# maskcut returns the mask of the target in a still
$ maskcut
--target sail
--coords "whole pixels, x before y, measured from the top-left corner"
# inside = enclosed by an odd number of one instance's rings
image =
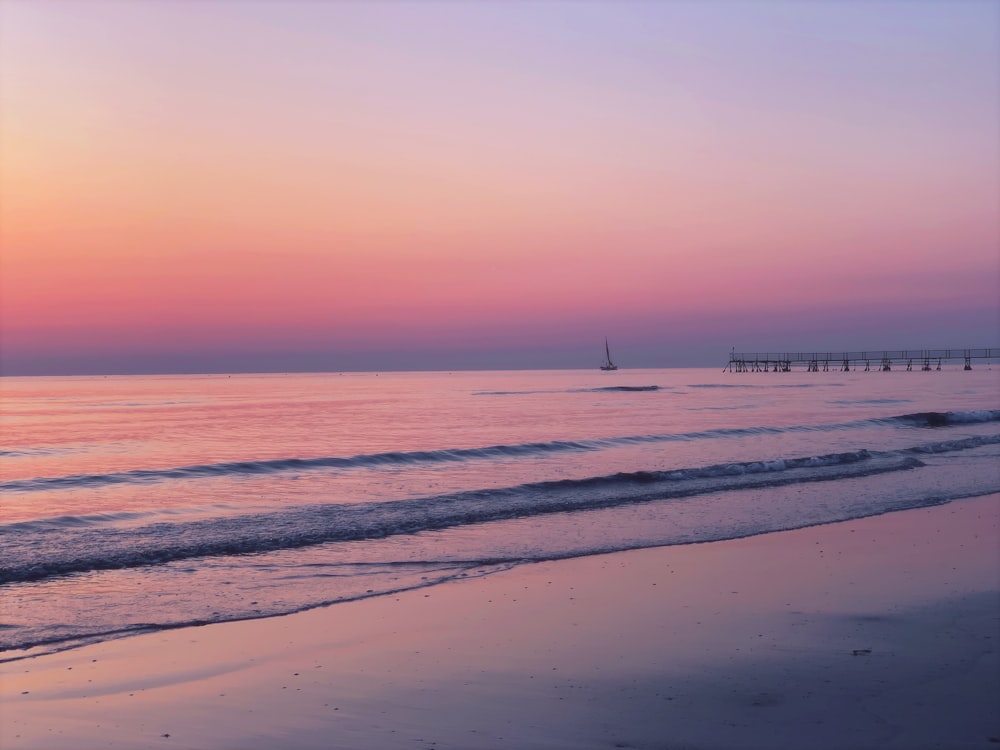
[[[610,351],[608,341],[606,336],[605,344],[605,348],[606,352],[605,360],[600,369],[606,371],[617,370],[617,366],[613,362],[610,355]]]

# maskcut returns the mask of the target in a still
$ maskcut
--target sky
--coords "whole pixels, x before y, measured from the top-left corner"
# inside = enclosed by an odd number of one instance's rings
[[[790,0],[496,1],[0,0],[0,374],[21,374],[597,367],[607,338],[621,367],[724,366],[730,352],[987,347],[1000,345],[1000,6],[992,0]]]

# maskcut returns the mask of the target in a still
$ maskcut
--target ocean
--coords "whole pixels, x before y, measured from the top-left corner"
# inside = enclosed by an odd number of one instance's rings
[[[984,363],[969,373],[957,365],[940,371],[733,373],[712,369],[64,377],[0,378],[0,662],[161,629],[278,615],[479,576],[534,562],[654,546],[690,544],[762,534],[1000,493],[1000,373]]]

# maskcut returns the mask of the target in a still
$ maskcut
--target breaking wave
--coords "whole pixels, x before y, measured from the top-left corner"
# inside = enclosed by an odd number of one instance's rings
[[[225,462],[158,469],[139,469],[101,474],[85,474],[0,481],[0,493],[90,488],[121,484],[139,484],[166,481],[244,475],[259,475],[320,470],[344,470],[415,465],[499,460],[568,452],[598,451],[617,446],[647,443],[690,441],[702,439],[735,438],[757,435],[842,430],[867,427],[873,424],[889,424],[908,427],[943,427],[1000,421],[1000,409],[953,412],[925,412],[820,425],[760,426],[736,428],[722,428],[693,432],[638,435],[579,440],[538,442],[480,447],[416,451],[398,451],[350,456],[300,457]]]
[[[386,502],[305,505],[279,511],[179,522],[164,521],[126,528],[115,528],[116,518],[68,517],[0,526],[0,583],[36,580],[80,572],[155,565],[196,557],[242,555],[337,542],[383,538],[502,520],[590,510],[737,490],[843,479],[909,470],[924,465],[918,456],[966,450],[1000,443],[1000,434],[915,446],[899,451],[854,451],[815,456],[712,465],[667,471],[639,471],[578,479],[535,482],[504,488],[492,488]]]

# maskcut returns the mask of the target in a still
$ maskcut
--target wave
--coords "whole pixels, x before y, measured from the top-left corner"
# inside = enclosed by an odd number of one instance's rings
[[[386,502],[306,505],[280,511],[195,520],[182,523],[161,522],[130,528],[88,528],[62,520],[63,528],[25,528],[25,524],[0,527],[0,585],[91,571],[149,566],[193,558],[251,554],[331,543],[376,539],[503,520],[601,509],[651,501],[674,500],[714,493],[853,478],[914,469],[924,465],[918,456],[1000,444],[1000,434],[918,446],[900,451],[854,451],[817,456],[722,464],[667,471],[642,471],[571,480],[557,480]]]
[[[373,454],[301,458],[295,457],[202,464],[160,469],[139,469],[101,474],[85,474],[0,481],[0,492],[30,492],[67,489],[91,488],[121,484],[139,484],[175,480],[247,475],[261,475],[329,469],[348,470],[428,464],[453,463],[477,460],[487,461],[568,452],[598,451],[619,446],[643,443],[671,442],[805,432],[829,431],[866,427],[876,423],[923,427],[940,427],[1000,421],[1000,409],[952,412],[926,412],[818,425],[761,426],[734,428],[720,428],[695,432],[637,435],[569,441],[556,441],[419,451],[395,451]]]
[[[524,395],[549,395],[554,394],[577,393],[622,392],[646,392],[664,390],[660,385],[645,385],[639,386],[619,385],[617,386],[607,386],[584,388],[576,388],[557,390],[531,390],[509,391],[477,391],[472,395],[481,396],[501,396]]]
[[[398,451],[342,457],[285,458],[203,464],[161,469],[139,469],[101,474],[84,474],[5,481],[0,483],[0,492],[25,492],[163,481],[237,475],[257,475],[293,471],[304,471],[324,469],[348,469],[435,463],[461,462],[470,460],[506,458],[569,451],[600,450],[617,440],[558,441],[491,446],[480,448],[462,448],[422,451]]]
[[[162,620],[120,624],[117,628],[83,622],[67,625],[47,634],[31,628],[26,632],[19,626],[0,623],[0,632],[5,631],[0,639],[0,664],[32,658],[39,655],[57,653],[96,643],[142,634],[220,623],[276,617],[326,606],[432,587],[451,580],[479,578],[512,568],[531,560],[491,559],[459,560],[408,562],[346,563],[347,567],[354,569],[369,567],[377,569],[412,568],[410,576],[403,581],[374,589],[360,589],[326,599],[291,602],[283,599],[279,604],[252,609],[221,609],[208,616],[185,617],[182,613],[173,612]],[[333,573],[339,577],[351,577],[351,573]],[[558,559],[577,555],[557,555],[549,559]],[[313,579],[322,574],[314,573],[304,577]],[[330,568],[330,564],[315,564],[319,568]],[[261,604],[254,600],[250,606]]]
[[[972,410],[974,411],[944,412],[924,412],[902,415],[892,418],[898,421],[925,427],[940,427],[967,424],[1000,421],[1000,410]]]
[[[708,383],[690,384],[686,387],[695,388],[716,389],[760,389],[811,388],[844,387],[845,383],[836,383],[826,382],[824,383]]]
[[[144,522],[164,516],[190,516],[197,513],[208,514],[232,509],[232,507],[219,502],[210,506],[179,508],[163,508],[135,511],[120,510],[121,511],[59,516],[22,521],[14,521],[0,526],[0,535],[20,530],[52,530],[104,526],[126,522]]]
[[[875,398],[871,399],[845,399],[828,401],[832,404],[842,406],[886,405],[892,405],[912,402],[912,399],[884,398]]]
[[[16,458],[32,456],[41,456],[54,455],[69,452],[66,448],[42,447],[27,447],[29,448],[11,449],[0,449],[0,458]]]
[[[646,386],[610,386],[588,389],[589,392],[633,392],[656,391],[661,389],[659,385],[650,385]]]

